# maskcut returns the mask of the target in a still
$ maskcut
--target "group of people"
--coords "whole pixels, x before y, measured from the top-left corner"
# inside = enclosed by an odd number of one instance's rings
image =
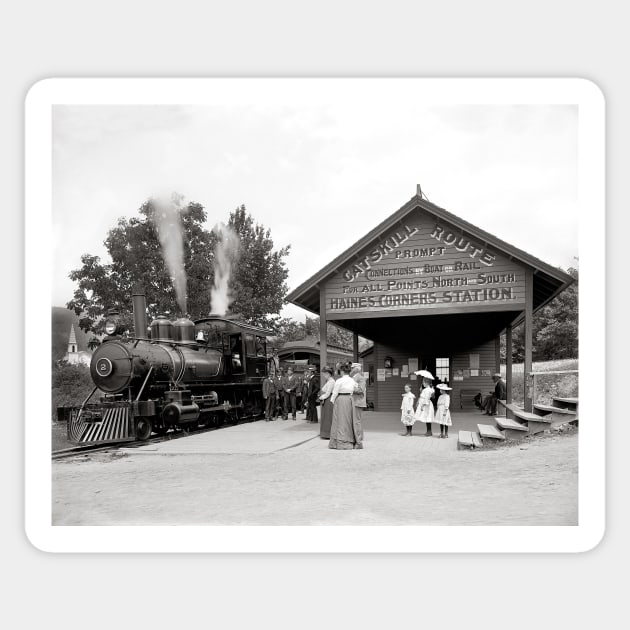
[[[363,448],[362,411],[367,408],[366,388],[367,384],[359,363],[343,363],[337,366],[338,378],[336,378],[332,368],[325,366],[321,371],[321,380],[314,367],[310,367],[302,382],[291,367],[273,376],[268,376],[263,380],[262,391],[265,402],[265,419],[270,422],[278,417],[288,421],[289,411],[295,421],[298,407],[297,394],[300,389],[306,409],[306,421],[313,423],[320,422],[320,438],[329,440],[329,448],[342,450]],[[318,419],[317,407],[319,404],[321,419]]]
[[[432,423],[436,422],[440,427],[440,438],[448,438],[448,429],[452,424],[450,413],[450,395],[447,393],[453,389],[444,383],[439,383],[436,387],[440,392],[435,411],[433,401],[435,394],[435,390],[432,385],[434,378],[428,370],[421,370],[415,373],[422,377],[420,394],[417,405],[414,409],[416,395],[412,393],[410,385],[405,385],[401,409],[401,421],[406,428],[405,436],[411,436],[413,426],[417,420],[426,424],[425,436],[432,436]]]
[[[314,367],[310,367],[307,374],[303,380],[290,367],[285,370],[281,370],[273,376],[268,376],[263,380],[262,391],[265,402],[265,421],[271,421],[280,417],[284,420],[288,420],[289,412],[292,416],[292,420],[297,420],[297,410],[301,410],[306,406],[307,422],[317,422],[316,402],[319,391],[319,378]]]
[[[425,436],[432,436],[432,422],[440,425],[440,438],[448,438],[448,429],[452,424],[450,413],[450,395],[451,387],[444,383],[437,384],[436,389],[441,390],[435,409],[433,403],[435,395],[435,390],[432,385],[434,378],[428,370],[421,370],[415,373],[422,377],[420,396],[414,409],[416,395],[412,394],[410,385],[406,385],[401,406],[401,421],[406,428],[405,436],[412,436],[412,428],[417,420],[426,424]],[[494,390],[483,399],[480,392],[475,398],[476,404],[481,409],[481,413],[488,415],[496,415],[497,407],[497,401],[505,399],[506,393],[506,386],[500,373],[495,373],[492,378],[495,384]]]
[[[318,423],[317,405],[321,408],[320,438],[329,440],[329,448],[343,450],[363,448],[362,411],[367,408],[366,381],[359,363],[342,363],[337,366],[338,379],[331,368],[326,365],[321,371],[321,380],[314,367],[310,366],[303,380],[296,375],[291,367],[273,376],[266,377],[263,382],[263,397],[265,401],[265,420],[270,421],[280,417],[288,421],[289,410],[296,421],[298,391],[306,408],[306,422]],[[405,436],[411,436],[414,422],[423,422],[426,426],[425,436],[433,436],[432,423],[440,425],[440,438],[448,438],[448,431],[452,423],[450,412],[450,387],[445,383],[439,383],[433,388],[434,376],[427,370],[421,370],[415,373],[421,377],[421,389],[417,404],[410,385],[405,385],[401,407],[401,421],[406,428]],[[497,372],[493,377],[495,389],[479,402],[482,413],[493,416],[496,412],[497,400],[505,398],[505,383]],[[435,389],[440,391],[434,410]]]
[[[326,377],[319,395],[319,399],[322,405],[320,435],[321,439],[329,439],[328,448],[342,450],[363,449],[363,437],[362,416],[363,410],[367,408],[367,399],[366,394],[367,384],[359,363],[343,363],[339,365],[339,378],[334,378],[332,369],[327,367],[322,369],[322,378]]]

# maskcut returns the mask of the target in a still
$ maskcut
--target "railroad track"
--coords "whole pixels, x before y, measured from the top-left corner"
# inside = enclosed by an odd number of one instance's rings
[[[88,454],[111,451],[115,451],[122,447],[127,448],[133,448],[187,437],[192,434],[200,434],[211,431],[219,430],[226,427],[257,421],[261,416],[255,416],[257,417],[243,418],[234,423],[228,423],[217,426],[202,427],[193,431],[182,430],[177,432],[169,431],[165,436],[156,436],[143,441],[130,441],[102,444],[78,446],[52,452],[52,460],[58,460],[81,456]]]

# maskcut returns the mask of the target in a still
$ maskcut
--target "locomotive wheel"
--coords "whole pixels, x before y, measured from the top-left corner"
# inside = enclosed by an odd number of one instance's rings
[[[152,424],[149,418],[140,417],[136,421],[135,427],[136,429],[136,438],[141,441],[145,441],[150,437],[152,430]]]

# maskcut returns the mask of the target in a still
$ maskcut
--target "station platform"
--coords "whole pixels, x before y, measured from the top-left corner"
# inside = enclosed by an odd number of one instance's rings
[[[329,441],[319,438],[319,423],[306,423],[305,413],[298,413],[296,421],[278,419],[271,421],[260,420],[191,435],[182,438],[131,448],[120,448],[120,452],[131,454],[162,455],[207,454],[267,454],[289,449],[326,449]],[[457,452],[457,434],[459,430],[477,430],[477,423],[490,419],[476,411],[452,411],[453,426],[449,427],[449,439],[439,439],[439,424],[432,423],[433,437],[425,437],[426,424],[418,422],[414,425],[412,437],[402,437],[405,428],[400,421],[400,414],[395,412],[382,412],[364,411],[362,419],[364,434],[364,448],[398,451],[403,443],[405,449],[440,452]]]

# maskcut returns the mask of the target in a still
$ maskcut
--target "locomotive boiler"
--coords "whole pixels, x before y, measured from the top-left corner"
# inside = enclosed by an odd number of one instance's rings
[[[162,435],[170,429],[194,429],[200,424],[221,424],[227,420],[259,416],[263,411],[262,382],[268,371],[266,341],[269,331],[227,318],[212,315],[195,321],[184,318],[171,321],[164,315],[158,315],[150,325],[148,336],[145,316],[146,308],[144,293],[140,288],[134,287],[133,303],[134,321],[134,337],[123,336],[116,312],[107,320],[105,329],[107,336],[93,354],[89,368],[95,389],[68,422],[68,437],[73,443],[86,444],[147,440],[153,432]],[[98,391],[101,395],[98,402],[90,402]]]

